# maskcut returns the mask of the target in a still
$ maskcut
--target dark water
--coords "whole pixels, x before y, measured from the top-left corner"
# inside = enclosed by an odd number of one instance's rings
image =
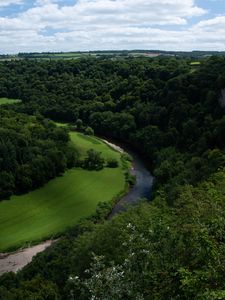
[[[151,197],[152,188],[153,184],[153,177],[150,172],[147,168],[144,162],[139,155],[127,149],[125,149],[133,158],[133,168],[131,171],[132,174],[136,176],[136,181],[134,186],[129,190],[128,194],[119,200],[119,201],[114,207],[109,217],[110,218],[111,218],[118,213],[124,211],[128,208],[129,205],[133,205],[138,203],[139,202],[141,198],[150,199]]]

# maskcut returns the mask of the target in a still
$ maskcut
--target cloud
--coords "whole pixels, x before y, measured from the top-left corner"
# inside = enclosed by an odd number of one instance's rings
[[[23,0],[0,0],[0,7],[4,7],[14,4],[22,4],[23,2]]]
[[[225,15],[207,20],[201,20],[195,25],[190,25],[190,20],[195,17],[199,18],[206,15],[207,11],[197,6],[193,0],[79,0],[72,5],[67,5],[61,0],[37,0],[34,6],[12,18],[8,17],[4,17],[0,18],[0,28],[1,52],[40,51],[100,50],[111,49],[153,49],[190,50],[194,49],[225,50]]]
[[[61,2],[63,0],[36,0],[35,3],[36,6],[42,6],[47,5],[53,3]]]

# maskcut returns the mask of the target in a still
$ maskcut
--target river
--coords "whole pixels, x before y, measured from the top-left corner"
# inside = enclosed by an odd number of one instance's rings
[[[121,212],[126,210],[129,205],[133,205],[137,203],[141,198],[150,199],[153,183],[153,178],[151,174],[147,168],[144,162],[139,155],[124,146],[122,148],[114,143],[109,142],[105,140],[104,141],[117,151],[124,152],[124,148],[133,158],[133,162],[132,166],[131,173],[136,176],[136,180],[134,186],[131,187],[128,193],[117,202],[108,218],[110,219],[117,214]],[[47,241],[35,246],[31,247],[11,253],[0,254],[0,275],[6,272],[16,272],[31,262],[33,257],[38,253],[42,252],[48,247],[56,241],[53,240],[51,241]]]
[[[110,215],[109,214],[109,219],[110,219],[117,214],[121,212],[126,210],[128,206],[136,204],[140,201],[140,199],[144,199],[150,200],[151,196],[152,188],[154,179],[150,172],[147,168],[144,162],[138,154],[129,149],[124,147],[123,145],[123,149],[132,156],[133,160],[133,162],[131,172],[132,175],[135,175],[136,179],[134,186],[131,187],[129,191],[125,196],[120,199],[114,207]]]

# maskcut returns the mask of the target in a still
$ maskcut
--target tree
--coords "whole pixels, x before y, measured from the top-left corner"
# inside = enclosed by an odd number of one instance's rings
[[[14,177],[12,173],[9,173],[5,171],[1,171],[3,172],[0,172],[0,198],[5,199],[7,199],[13,194],[15,187]]]
[[[39,276],[32,278],[32,280],[28,281],[23,281],[20,287],[16,289],[12,289],[8,294],[6,292],[6,298],[3,300],[32,300],[30,299],[44,300],[48,299],[49,300],[60,300],[59,296],[57,286],[51,282],[45,280]]]
[[[0,133],[0,199],[4,199],[8,198],[13,194],[19,194],[27,192],[34,188],[41,186],[49,180],[64,172],[67,167],[74,167],[78,155],[69,142],[70,138],[67,129],[58,127],[53,123],[42,117],[36,117],[18,113],[9,109],[0,109],[0,120],[1,124]]]
[[[83,129],[83,121],[81,119],[77,119],[76,122],[77,131],[78,129],[79,131]]]
[[[84,133],[87,135],[93,136],[94,134],[94,130],[90,127],[89,126],[85,129]]]
[[[98,152],[92,149],[91,149],[87,151],[87,156],[84,161],[83,166],[85,169],[92,170],[101,170],[104,166],[104,160],[101,155],[101,152]]]

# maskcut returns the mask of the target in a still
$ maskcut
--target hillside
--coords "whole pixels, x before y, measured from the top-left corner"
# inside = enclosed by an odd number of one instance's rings
[[[8,199],[14,194],[18,195],[40,187],[51,179],[64,173],[66,169],[75,165],[78,158],[77,152],[69,146],[69,135],[66,129],[56,127],[53,122],[32,116],[28,116],[24,114],[19,114],[11,110],[6,108],[8,103],[10,102],[9,106],[12,107],[11,100],[4,99],[4,105],[1,106],[0,113],[0,201]]]
[[[109,205],[118,195],[122,194],[127,189],[124,173],[126,169],[122,164],[121,155],[117,152],[111,149],[101,141],[93,137],[86,136],[74,132],[70,134],[72,141],[77,148],[80,156],[85,158],[88,150],[92,148],[101,152],[104,158],[115,158],[118,162],[120,167],[114,168],[105,168],[99,171],[82,169],[77,167],[68,170],[61,176],[51,180],[42,187],[31,192],[22,195],[12,196],[9,201],[5,201],[1,203],[0,218],[0,252],[15,249],[29,245],[33,242],[41,241],[47,238],[57,237],[64,232],[77,223],[80,219],[92,216],[96,211],[97,205],[101,202]]]
[[[224,228],[225,132],[225,110],[220,104],[221,92],[225,86],[225,59],[221,57],[203,58],[200,64],[193,64],[189,58],[159,57],[154,59],[146,58],[132,58],[112,60],[107,58],[84,58],[75,60],[39,61],[15,61],[0,63],[0,96],[23,100],[22,103],[9,105],[13,112],[41,116],[57,121],[72,123],[79,131],[87,127],[98,135],[125,142],[143,157],[155,176],[154,192],[151,203],[145,201],[109,221],[104,211],[100,218],[84,220],[78,223],[66,233],[62,239],[51,248],[36,257],[33,262],[17,274],[6,274],[0,278],[2,299],[96,299],[118,300],[123,299],[225,299],[224,273],[225,265]],[[104,191],[97,189],[100,195]]]

